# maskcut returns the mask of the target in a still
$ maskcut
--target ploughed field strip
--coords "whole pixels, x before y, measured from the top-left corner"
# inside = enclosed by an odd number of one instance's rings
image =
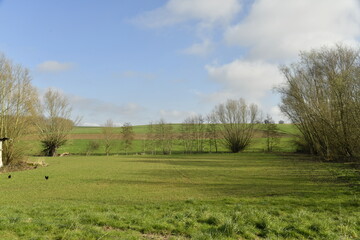
[[[205,154],[162,156],[71,156],[60,158],[33,158],[34,161],[46,161],[49,166],[27,171],[1,174],[0,187],[1,196],[7,196],[0,199],[0,239],[7,239],[101,239],[275,239],[356,239],[360,237],[360,221],[359,184],[357,172],[345,164],[320,162],[301,155],[244,153],[240,154]]]

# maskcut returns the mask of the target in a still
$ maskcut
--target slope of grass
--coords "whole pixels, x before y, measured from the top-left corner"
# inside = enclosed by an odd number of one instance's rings
[[[71,134],[101,134],[102,132],[102,127],[89,127],[77,126],[72,130]],[[277,128],[278,127],[280,132],[282,133],[289,134],[294,134],[298,133],[298,130],[297,130],[295,125],[291,124],[277,124]],[[148,125],[136,125],[138,126],[133,126],[134,133],[141,134],[146,134],[148,130]],[[174,132],[179,133],[181,128],[181,124],[171,124]],[[117,127],[115,128],[117,132],[121,132],[121,127]],[[261,129],[262,124],[259,124],[256,128]]]
[[[101,134],[102,132],[102,127],[89,127],[77,126],[72,130],[71,134]],[[134,133],[140,134],[144,134],[147,133],[148,129],[148,125],[135,125],[137,126],[133,126]],[[173,131],[175,132],[179,132],[181,124],[171,124],[173,127]],[[115,127],[115,131],[119,133],[121,132],[121,127]]]
[[[71,139],[73,140],[68,140],[66,144],[60,148],[59,147],[58,153],[69,152],[69,153],[78,155],[80,154],[85,155],[90,141],[97,141],[101,146],[90,154],[99,155],[104,155],[105,151],[103,143],[100,139],[96,140],[82,139]],[[244,152],[264,152],[266,148],[266,138],[257,138],[252,141],[250,146]],[[277,147],[274,151],[279,152],[293,152],[295,148],[292,142],[292,138],[281,138],[281,140]],[[23,145],[26,145],[26,154],[31,155],[41,155],[41,145],[39,141],[25,141]],[[134,140],[130,151],[128,152],[131,154],[140,154],[144,152],[144,144],[145,146],[146,153],[150,153],[149,149],[146,148],[147,140]],[[111,154],[125,154],[121,140],[116,140],[111,150]],[[183,153],[184,149],[181,140],[174,140],[172,153],[176,154]],[[219,141],[219,145],[218,152],[229,152]],[[204,142],[204,152],[209,152],[210,150],[209,146],[207,142]],[[214,146],[212,151],[215,151]],[[158,149],[158,153],[161,154],[161,153]]]
[[[33,158],[34,161],[46,160],[50,166],[29,171],[12,173],[12,178],[8,180],[7,175],[0,175],[0,239],[263,239],[356,239],[360,237],[360,203],[358,197],[358,178],[346,178],[342,176],[357,176],[355,172],[343,164],[315,162],[304,155],[245,154],[207,154],[164,156],[135,156],[89,157],[75,156],[59,158]],[[49,176],[49,180],[44,179],[45,174]]]
[[[72,154],[86,154],[88,146],[90,141],[97,141],[102,145],[102,127],[75,127],[70,134],[70,138],[65,145],[58,150],[59,153],[68,152]],[[292,141],[293,135],[297,133],[297,130],[293,124],[278,124],[279,132],[282,133],[279,145],[274,150],[278,152],[291,152],[296,151]],[[144,152],[144,144],[146,149],[147,141],[142,140],[147,131],[147,125],[142,125],[140,126],[134,126],[134,131],[140,138],[133,141],[132,149],[128,152],[132,154]],[[32,135],[22,140],[26,155],[41,155],[41,145],[39,139],[36,135]],[[266,140],[261,131],[258,131],[252,141],[250,146],[245,150],[248,152],[263,152],[266,148]],[[121,140],[116,140],[112,149],[111,154],[123,154],[125,153],[123,149]],[[175,138],[173,146],[173,153],[182,153],[185,151],[181,140]],[[94,151],[93,154],[105,154],[104,147],[100,145],[100,148]],[[227,152],[229,149],[224,148],[220,141],[218,141],[219,152]],[[181,124],[172,124],[175,133],[179,133]],[[210,152],[209,142],[205,140],[204,145],[204,152]],[[257,128],[262,129],[263,125],[258,125]],[[120,133],[120,128],[116,128],[117,133]],[[150,152],[148,148],[146,152]],[[175,137],[179,139],[179,136]],[[215,151],[213,147],[212,151]]]

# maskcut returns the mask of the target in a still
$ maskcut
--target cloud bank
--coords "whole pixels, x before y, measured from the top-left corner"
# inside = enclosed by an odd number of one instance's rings
[[[74,64],[72,63],[63,63],[56,61],[46,61],[37,65],[36,69],[41,72],[61,72],[71,70],[74,66]]]
[[[357,0],[346,0],[342,1],[334,0],[303,0],[299,1],[295,0],[261,0],[254,2],[248,15],[240,22],[228,28],[225,34],[225,39],[228,44],[246,47],[250,50],[249,58],[277,61],[286,61],[294,58],[298,55],[299,51],[308,50],[326,45],[330,46],[339,42],[357,46],[360,34],[360,2]]]
[[[148,27],[161,27],[170,26],[181,23],[191,21],[196,21],[202,25],[206,25],[223,24],[229,22],[240,11],[241,7],[237,0],[170,0],[162,7],[145,13],[139,16],[134,20],[135,22]]]

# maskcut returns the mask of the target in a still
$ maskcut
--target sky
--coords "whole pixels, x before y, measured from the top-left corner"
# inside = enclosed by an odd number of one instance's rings
[[[73,116],[80,116],[82,126],[101,126],[109,119],[120,125],[127,122],[137,126],[161,119],[173,123],[180,123],[187,117],[197,114],[207,115],[218,104],[230,99],[244,98],[247,102],[257,104],[264,114],[269,114],[275,120],[286,119],[279,111],[280,96],[272,89],[285,81],[278,67],[298,61],[299,52],[342,44],[359,48],[360,32],[360,0],[150,0],[60,0],[0,0],[0,52],[15,63],[30,69],[33,84],[42,95],[49,87],[58,90],[68,98],[73,110]]]

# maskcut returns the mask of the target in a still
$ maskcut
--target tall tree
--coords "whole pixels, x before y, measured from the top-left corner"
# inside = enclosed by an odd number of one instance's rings
[[[22,147],[18,144],[21,137],[30,132],[34,132],[33,119],[37,103],[37,93],[31,82],[31,78],[28,70],[20,65],[13,64],[11,61],[2,54],[0,54],[0,138],[7,137],[12,140],[4,142],[3,147],[3,161],[4,165],[9,164],[14,161],[21,159],[23,155]]]
[[[126,156],[127,155],[129,150],[131,149],[134,138],[134,131],[132,126],[131,123],[124,123],[121,129],[123,144],[123,148],[125,152]]]
[[[117,135],[114,123],[113,122],[111,119],[108,119],[104,125],[102,129],[102,131],[104,146],[106,155],[109,156],[110,153],[115,143],[115,141],[117,137]]]
[[[300,60],[288,66],[283,66],[281,70],[287,82],[278,88],[282,98],[281,110],[296,124],[309,148],[312,153],[321,155],[325,158],[329,159],[349,157],[355,157],[360,155],[360,148],[359,146],[360,136],[360,49],[353,49],[339,45],[333,48],[324,48],[300,53]]]
[[[165,122],[165,120],[161,119],[154,125],[154,128],[156,143],[158,147],[162,152],[162,153],[166,155],[172,153],[173,141],[173,130],[172,125]]]
[[[206,132],[207,130],[207,137],[209,145],[209,151],[212,152],[214,147],[217,154],[218,150],[218,143],[219,135],[217,119],[215,114],[212,113],[208,115],[206,119],[207,121]]]
[[[182,124],[180,129],[181,131],[181,138],[185,153],[202,152],[204,151],[204,144],[206,137],[206,128],[204,124],[204,118],[200,115],[194,115],[196,116],[191,116],[185,119]]]
[[[223,142],[224,146],[234,153],[239,152],[243,150],[249,145],[251,140],[253,136],[254,130],[255,125],[258,114],[258,107],[254,104],[248,105],[243,98],[238,100],[227,100],[226,103],[217,105],[214,110],[213,113],[220,124],[221,131],[223,138]]]
[[[152,122],[150,122],[147,127],[146,138],[146,149],[150,151],[152,155],[156,154],[156,136],[155,129],[154,125],[156,125]]]
[[[43,153],[47,156],[55,156],[59,147],[63,146],[67,141],[67,137],[74,126],[75,122],[71,119],[71,115],[72,109],[66,96],[57,91],[52,89],[48,89],[44,95],[43,100],[40,111],[41,111],[41,115],[37,122],[37,126],[40,132],[40,138],[43,148]]]
[[[180,138],[182,145],[184,149],[184,153],[192,153],[193,149],[193,140],[191,135],[192,131],[192,124],[189,118],[186,118],[183,122],[180,127]]]

